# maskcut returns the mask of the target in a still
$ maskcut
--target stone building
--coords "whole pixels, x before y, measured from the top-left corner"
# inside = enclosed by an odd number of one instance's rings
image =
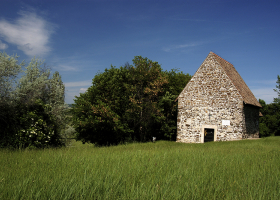
[[[247,138],[259,138],[259,110],[261,106],[249,88],[231,63],[228,62],[211,51],[207,57],[180,94],[177,98],[178,102],[177,131],[177,142],[194,143],[202,143],[208,141],[222,141],[239,140]]]

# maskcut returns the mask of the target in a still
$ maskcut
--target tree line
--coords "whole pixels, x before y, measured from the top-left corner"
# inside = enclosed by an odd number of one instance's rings
[[[278,74],[276,84],[277,82],[276,89],[273,90],[277,93],[277,98],[274,98],[273,102],[269,104],[266,104],[265,100],[259,99],[259,101],[262,107],[260,110],[263,116],[261,117],[260,118],[259,128],[260,134],[261,137],[274,136],[280,136],[280,77]]]
[[[65,103],[65,87],[58,72],[53,73],[43,62],[34,57],[27,66],[24,62],[18,63],[18,56],[10,56],[0,51],[0,147],[24,148],[29,147],[40,148],[65,145],[67,136],[74,137],[79,141],[93,143],[98,146],[111,145],[127,142],[137,141],[142,142],[151,141],[153,137],[166,140],[176,140],[177,120],[177,102],[174,101],[192,77],[176,69],[164,72],[159,63],[140,56],[134,57],[132,66],[128,63],[118,68],[114,66],[96,74],[92,80],[92,84],[86,92],[75,98],[70,109]],[[264,100],[258,100],[262,106],[260,111],[264,115],[260,119],[260,136],[280,135],[280,79],[279,74],[275,91],[278,95],[271,104],[266,104]]]
[[[86,92],[75,98],[72,110],[73,114],[73,123],[77,133],[77,139],[83,142],[90,142],[99,145],[108,145],[117,144],[125,142],[137,141],[141,142],[150,141],[154,136],[158,139],[175,140],[176,136],[177,120],[177,102],[173,102],[191,78],[190,74],[185,74],[174,69],[170,71],[163,71],[160,65],[156,62],[140,56],[136,56],[133,60],[133,66],[127,63],[123,66],[117,68],[113,66],[101,73],[99,73],[92,79],[92,86],[88,88]]]
[[[137,55],[133,60],[133,65],[127,64],[118,68],[112,66],[104,71],[97,74],[92,81],[92,85],[86,92],[75,98],[75,103],[69,108],[65,103],[65,87],[58,72],[52,72],[41,60],[33,58],[29,64],[18,62],[18,56],[10,56],[5,53],[0,52],[0,147],[25,148],[43,148],[51,146],[60,146],[65,144],[65,139],[74,133],[77,140],[93,143],[97,145],[110,145],[134,141],[150,141],[153,136],[159,139],[175,140],[176,136],[177,104],[174,100],[192,77],[175,69],[164,71],[158,63]]]

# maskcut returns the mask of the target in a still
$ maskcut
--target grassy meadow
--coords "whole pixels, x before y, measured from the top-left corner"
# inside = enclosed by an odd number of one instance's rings
[[[255,199],[280,199],[280,137],[269,137],[257,140],[248,140],[228,142],[213,142],[201,144],[186,144],[164,141],[159,141],[155,143],[140,143],[98,148],[88,144],[83,145],[78,142],[74,142],[71,147],[67,147],[56,149],[30,150],[0,150],[0,199],[123,199]]]

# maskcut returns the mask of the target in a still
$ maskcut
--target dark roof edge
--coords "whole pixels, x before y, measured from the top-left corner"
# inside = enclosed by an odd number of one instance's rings
[[[262,106],[261,105],[257,105],[245,102],[245,101],[242,102],[245,104],[250,105],[262,108]]]

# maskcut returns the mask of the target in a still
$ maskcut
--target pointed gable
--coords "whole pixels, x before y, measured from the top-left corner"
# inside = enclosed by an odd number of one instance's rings
[[[219,66],[224,70],[226,74],[232,82],[234,86],[235,86],[242,98],[245,104],[248,104],[259,107],[262,107],[251,91],[242,78],[236,70],[233,65],[219,56],[212,52],[210,52],[206,59],[209,58],[210,58],[214,59]],[[183,90],[178,96],[175,101],[179,98],[183,91],[187,88],[188,84],[187,84],[185,88]],[[191,79],[189,83],[191,83],[192,80]]]

